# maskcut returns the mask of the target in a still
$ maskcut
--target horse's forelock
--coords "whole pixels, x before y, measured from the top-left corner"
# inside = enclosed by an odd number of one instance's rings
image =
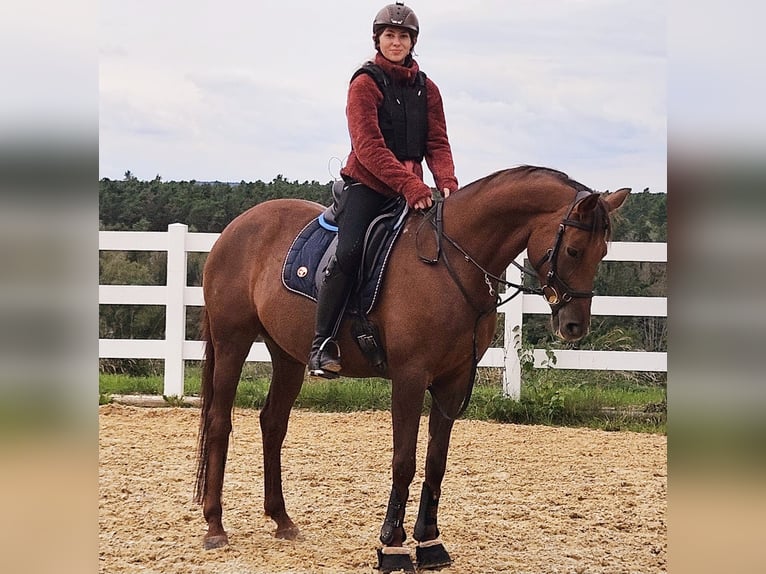
[[[603,194],[599,194],[599,198],[594,209],[594,220],[592,233],[603,234],[604,238],[607,242],[611,240],[612,227],[611,222],[611,216],[607,205],[603,198]]]

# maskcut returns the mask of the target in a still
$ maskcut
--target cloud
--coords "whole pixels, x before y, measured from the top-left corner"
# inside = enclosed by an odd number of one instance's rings
[[[345,98],[349,78],[357,66],[372,54],[371,24],[376,8],[349,0],[328,5],[306,2],[255,4],[231,0],[223,9],[177,2],[127,7],[112,1],[104,1],[105,45],[101,57],[102,176],[130,169],[140,177],[231,179],[270,179],[280,172],[290,179],[328,181],[327,161],[348,154],[349,141],[345,123]],[[441,89],[459,177],[464,183],[515,163],[534,162],[562,169],[597,171],[597,165],[646,164],[643,186],[664,191],[666,137],[664,11],[662,2],[635,3],[593,0],[507,3],[487,0],[471,2],[420,0],[415,7],[422,25],[417,61]]]

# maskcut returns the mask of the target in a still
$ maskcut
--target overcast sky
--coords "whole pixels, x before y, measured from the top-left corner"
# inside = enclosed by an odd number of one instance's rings
[[[100,176],[120,180],[127,169],[142,180],[160,175],[164,180],[270,181],[280,173],[289,180],[326,182],[336,177],[350,146],[345,120],[345,102],[348,80],[357,66],[372,55],[371,22],[385,2],[364,0],[287,0],[274,2],[170,0],[102,1],[100,29]],[[416,50],[421,68],[440,86],[458,177],[462,186],[499,169],[527,163],[553,167],[598,190],[626,187],[666,192],[667,128],[666,75],[666,2],[658,0],[460,0],[414,0],[409,4],[420,18],[421,33]]]

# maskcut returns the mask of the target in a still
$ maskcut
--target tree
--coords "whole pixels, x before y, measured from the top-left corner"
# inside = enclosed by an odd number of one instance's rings
[[[332,202],[331,183],[289,181],[280,173],[270,182],[261,181],[232,183],[222,182],[174,181],[163,182],[159,174],[152,181],[140,181],[128,170],[121,182],[103,178],[99,186],[100,229],[165,231],[170,223],[185,223],[195,232],[221,232],[230,221],[252,206],[267,200],[286,197],[300,198],[327,205]],[[667,242],[667,195],[641,192],[631,194],[614,218],[612,241]],[[666,296],[667,273],[665,264],[618,262],[602,262],[594,284],[595,292],[602,295]],[[667,321],[663,318],[647,318],[603,317],[594,322],[594,333],[578,345],[592,345],[598,341],[631,346],[636,349],[662,350],[667,348]],[[165,284],[165,259],[149,253],[123,254],[105,252],[101,254],[101,284],[128,281],[135,284]],[[121,310],[102,305],[100,316],[102,333],[107,336],[157,337],[164,326],[163,310],[156,308]],[[525,317],[524,334],[525,342],[544,347],[556,344],[549,331],[547,317]],[[189,259],[189,284],[200,284],[205,253]]]

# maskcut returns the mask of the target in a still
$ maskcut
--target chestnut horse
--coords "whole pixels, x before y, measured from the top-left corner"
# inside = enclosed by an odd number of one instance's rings
[[[436,568],[452,562],[439,538],[437,512],[454,418],[470,391],[477,362],[489,346],[495,332],[498,283],[504,271],[525,248],[552,310],[551,324],[555,335],[570,342],[582,338],[589,330],[593,280],[599,263],[606,253],[611,225],[610,213],[622,205],[630,190],[599,194],[553,169],[524,166],[500,171],[469,184],[443,201],[439,225],[432,226],[423,212],[410,212],[392,252],[379,299],[368,318],[378,326],[392,386],[391,410],[393,433],[392,488],[377,550],[380,570],[414,569],[405,542],[404,513],[415,471],[417,434],[425,393],[429,390],[438,409],[431,409],[425,475],[414,533],[419,568]],[[237,217],[226,227],[208,255],[203,274],[205,307],[201,325],[207,351],[200,390],[202,399],[196,491],[208,528],[202,543],[207,549],[225,546],[229,541],[223,526],[221,499],[234,399],[244,362],[253,342],[260,336],[271,354],[273,373],[267,398],[260,414],[263,448],[265,513],[276,522],[275,537],[294,539],[300,532],[286,511],[281,478],[281,450],[292,406],[302,386],[314,328],[315,302],[286,289],[280,280],[286,254],[298,232],[325,208],[305,200],[281,199],[260,203]],[[344,377],[379,377],[351,337],[349,321],[345,319],[338,334]],[[432,252],[440,244],[441,258],[427,265],[421,257],[425,238]]]

